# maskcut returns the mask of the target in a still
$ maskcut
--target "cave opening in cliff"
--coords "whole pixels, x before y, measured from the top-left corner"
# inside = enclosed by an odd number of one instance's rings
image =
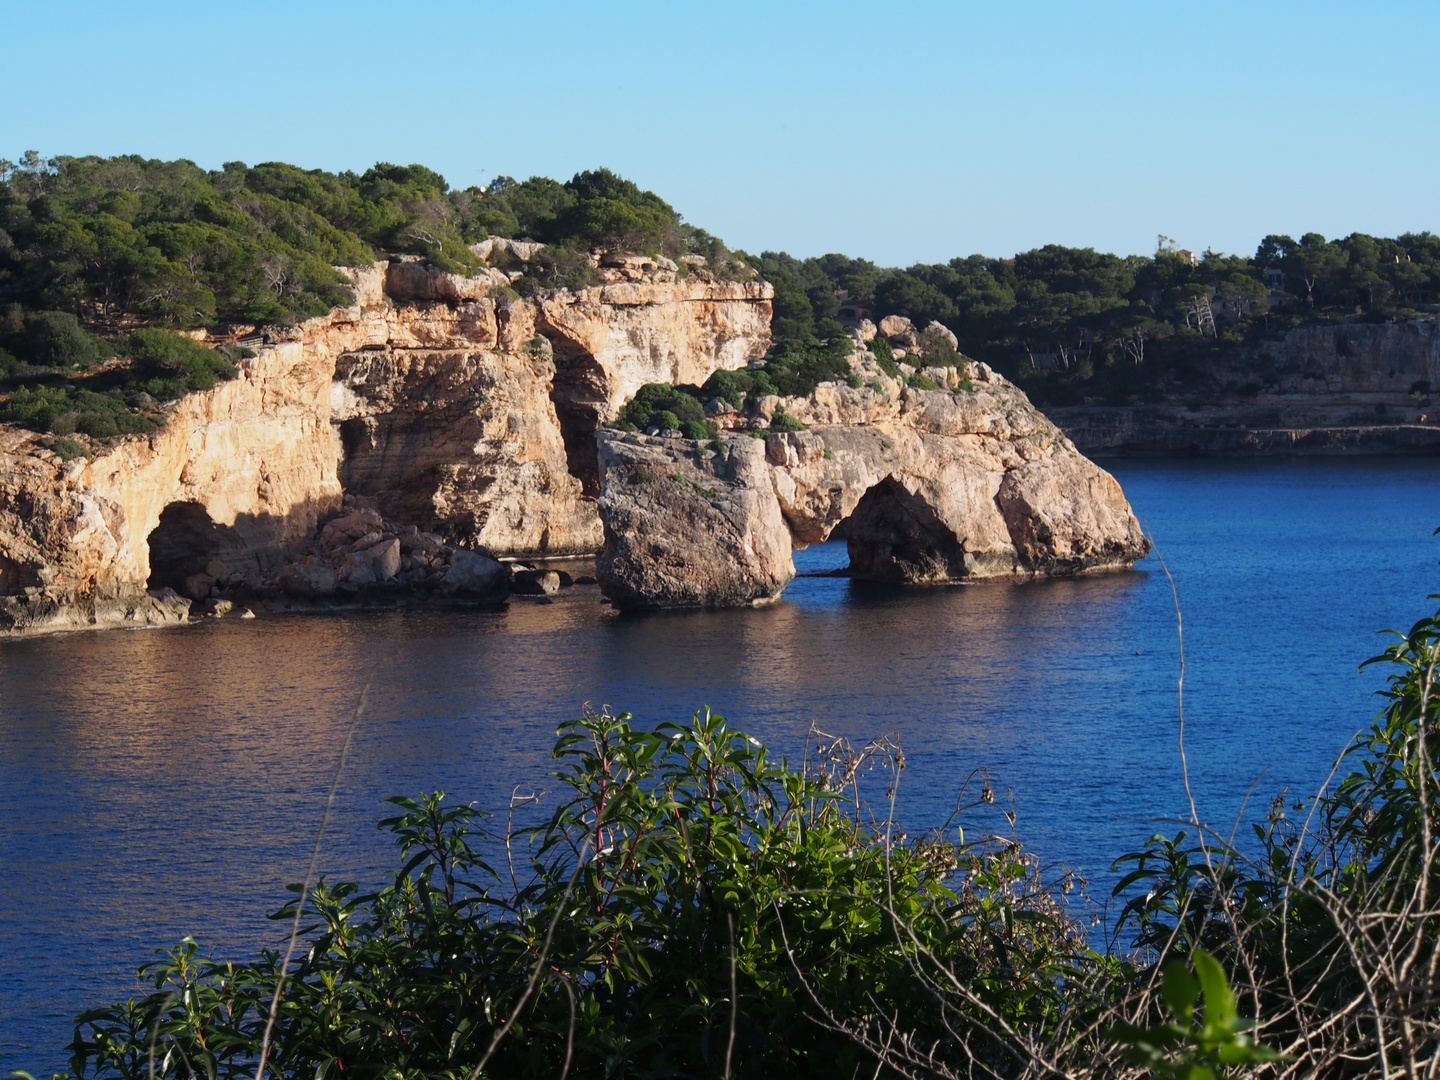
[[[966,553],[951,529],[941,522],[923,498],[910,492],[894,478],[886,478],[865,491],[852,513],[830,534],[832,539],[845,539],[850,562],[849,576],[857,580],[890,583],[918,583],[948,581],[963,577],[967,574]]]
[[[550,396],[555,409],[567,460],[567,471],[581,483],[584,496],[597,498],[600,490],[599,460],[595,437],[605,400],[604,390],[605,375],[595,356],[562,338],[551,341],[556,372]]]
[[[153,589],[168,587],[183,592],[185,578],[203,573],[208,563],[220,555],[223,544],[222,529],[210,517],[204,506],[195,502],[174,502],[164,507],[157,527],[149,534],[150,572],[147,587]]]

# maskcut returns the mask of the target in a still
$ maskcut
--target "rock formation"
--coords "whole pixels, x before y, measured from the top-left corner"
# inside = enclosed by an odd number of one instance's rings
[[[519,297],[509,286],[536,246],[493,241],[506,260],[474,277],[445,273],[411,258],[353,271],[356,303],[272,336],[231,381],[158,408],[164,425],[147,435],[88,443],[88,455],[66,463],[34,433],[0,426],[0,633],[171,621],[252,604],[366,603],[404,598],[493,604],[510,589],[544,598],[569,580],[556,570],[506,568],[495,557],[596,552],[605,593],[622,606],[742,605],[773,601],[793,577],[792,547],[844,536],[855,575],[881,581],[922,582],[1077,573],[1127,566],[1147,549],[1117,484],[1087,460],[1013,387],[980,364],[958,371],[948,330],[886,318],[877,330],[920,369],[901,363],[892,379],[868,352],[855,352],[850,384],[824,384],[806,398],[769,398],[713,411],[726,436],[714,446],[611,432],[603,427],[646,382],[700,385],[718,368],[737,368],[764,355],[769,345],[770,285],[718,280],[700,261],[597,254],[592,263],[604,284]]]
[[[597,564],[603,590],[623,606],[723,606],[772,600],[795,573],[787,551],[838,536],[846,539],[854,578],[909,583],[1077,574],[1128,567],[1150,548],[1115,479],[1082,456],[1014,386],[980,364],[967,372],[929,367],[926,374],[949,388],[920,391],[882,374],[863,352],[853,359],[864,385],[823,384],[807,398],[762,399],[753,415],[719,414],[731,428],[722,450],[688,440],[602,433],[604,550]],[[757,427],[781,412],[807,426],[804,431],[764,431]]]
[[[606,541],[596,566],[603,591],[618,605],[632,607],[746,606],[772,602],[794,577],[791,540],[770,477],[763,443],[739,438],[717,452],[683,441],[604,432],[598,437],[605,486],[600,501]]]
[[[89,446],[89,456],[65,463],[32,433],[0,425],[0,633],[184,619],[186,602],[172,591],[218,559],[232,584],[277,585],[324,519],[339,512],[344,491],[372,499],[383,519],[424,529],[451,543],[506,554],[594,551],[601,545],[593,431],[633,389],[652,379],[703,380],[718,366],[738,366],[768,349],[771,289],[767,284],[681,280],[623,280],[575,292],[560,290],[526,301],[501,288],[511,277],[494,270],[469,278],[401,260],[352,272],[357,303],[286,331],[242,365],[238,378],[165,406],[159,431]],[[288,573],[294,593],[323,594],[327,570]]]

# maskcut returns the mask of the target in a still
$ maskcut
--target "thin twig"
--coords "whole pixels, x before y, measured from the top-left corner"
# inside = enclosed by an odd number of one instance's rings
[[[305,879],[297,903],[289,939],[272,999],[262,1039],[255,1080],[263,1080],[268,1053],[288,970],[298,939],[305,901],[314,883],[319,861],[323,836],[330,817],[347,756],[378,669],[372,668],[357,700],[336,765],[320,822]]]

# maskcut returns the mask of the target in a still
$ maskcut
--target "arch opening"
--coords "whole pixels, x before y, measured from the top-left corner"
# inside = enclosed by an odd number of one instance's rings
[[[967,577],[974,568],[974,557],[966,552],[960,541],[923,500],[907,491],[898,481],[888,477],[866,491],[851,514],[832,531],[831,539],[845,539],[850,563],[847,575],[856,580],[896,584],[940,583]]]
[[[225,544],[222,529],[210,517],[204,506],[195,502],[176,502],[167,505],[161,513],[158,525],[149,535],[150,569],[147,587],[153,589],[168,587],[186,594],[186,579],[206,573],[207,564],[220,557]]]

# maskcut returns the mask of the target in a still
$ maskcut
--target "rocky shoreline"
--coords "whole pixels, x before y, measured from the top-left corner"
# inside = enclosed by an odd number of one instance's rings
[[[1153,403],[1050,405],[1045,411],[1084,454],[1097,457],[1184,456],[1242,457],[1280,455],[1316,456],[1427,455],[1440,453],[1440,413],[1432,404],[1431,387],[1440,388],[1440,319],[1377,324],[1355,323],[1297,328],[1275,340],[1246,346],[1211,361],[1206,373],[1213,385],[1227,389],[1206,399],[1174,383]]]
[[[495,606],[512,593],[544,596],[564,586],[564,572],[505,560],[597,554],[596,575],[610,602],[622,607],[727,606],[773,601],[794,575],[792,549],[843,535],[857,578],[912,583],[1086,573],[1129,567],[1148,547],[1117,483],[1089,460],[1008,381],[944,349],[951,366],[921,366],[934,333],[887,319],[894,359],[880,362],[857,336],[845,382],[822,382],[806,397],[749,396],[740,407],[718,398],[705,404],[718,438],[700,441],[608,429],[642,385],[703,385],[713,372],[755,366],[768,353],[772,289],[762,281],[720,281],[703,269],[635,256],[602,257],[603,286],[515,296],[502,272],[460,278],[409,259],[350,271],[357,303],[284,331],[241,363],[237,378],[160,407],[162,427],[147,434],[86,443],[86,456],[65,461],[35,433],[0,425],[0,634],[17,635],[109,626],[166,625],[202,615],[420,604]]]

